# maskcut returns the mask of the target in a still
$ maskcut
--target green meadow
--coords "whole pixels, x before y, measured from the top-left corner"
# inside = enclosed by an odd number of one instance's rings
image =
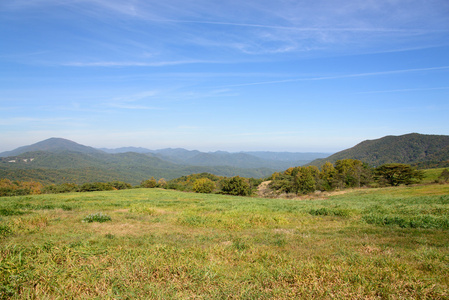
[[[0,299],[295,299],[449,299],[449,185],[432,184],[412,187],[349,190],[331,194],[316,194],[312,197],[289,199],[276,199],[188,193],[157,189],[145,189],[0,198]]]

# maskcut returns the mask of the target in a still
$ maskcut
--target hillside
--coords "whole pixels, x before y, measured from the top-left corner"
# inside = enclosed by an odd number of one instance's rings
[[[96,153],[103,153],[103,151],[90,147],[82,145],[66,139],[60,138],[52,138],[27,146],[20,147],[14,150],[0,153],[0,157],[7,157],[16,156],[28,152],[42,151],[49,152],[67,151],[93,154]]]
[[[66,139],[53,138],[28,146],[21,147],[11,151],[0,153],[0,178],[7,178],[11,180],[36,180],[45,184],[69,182],[80,183],[96,181],[111,181],[116,180],[123,181],[133,184],[138,184],[143,180],[151,177],[171,179],[190,174],[206,172],[223,176],[232,176],[236,175],[259,178],[268,176],[275,172],[297,164],[297,162],[266,159],[243,153],[231,153],[220,151],[209,153],[205,153],[195,150],[191,151],[180,148],[173,149],[150,150],[142,148],[129,147],[118,149],[107,149],[108,153],[104,151],[75,143]],[[129,150],[133,150],[146,153],[124,152]]]
[[[331,153],[314,153],[292,152],[279,152],[259,151],[231,153],[225,151],[207,152],[203,152],[196,150],[188,150],[181,148],[169,148],[156,150],[152,150],[138,147],[122,147],[124,148],[111,149],[101,148],[100,150],[110,153],[120,153],[131,152],[144,153],[177,164],[204,166],[227,166],[243,168],[263,168],[284,169],[293,166],[297,166],[307,164],[315,159],[327,157]]]
[[[444,162],[449,160],[449,136],[443,135],[426,135],[414,133],[398,136],[388,136],[378,139],[364,141],[351,148],[342,151],[323,159],[319,159],[312,161],[309,165],[321,166],[327,161],[334,163],[338,160],[345,159],[357,159],[374,167],[389,163],[399,163],[412,164],[438,162]]]
[[[192,166],[170,163],[159,158],[132,152],[127,153],[111,154],[103,153],[89,154],[77,152],[65,151],[53,152],[38,151],[34,152],[27,152],[20,155],[0,159],[0,178],[25,181],[35,180],[45,184],[53,183],[57,184],[65,182],[81,183],[99,181],[112,181],[116,180],[123,181],[136,185],[143,180],[151,177],[171,179],[190,174],[206,172],[224,176],[233,176],[238,175],[246,177],[265,177],[271,175],[275,170],[266,168],[257,168],[249,169],[225,166]]]

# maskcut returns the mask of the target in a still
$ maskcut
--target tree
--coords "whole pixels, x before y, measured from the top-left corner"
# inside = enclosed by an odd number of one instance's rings
[[[246,196],[251,194],[251,190],[250,186],[247,181],[243,178],[238,176],[234,176],[236,177],[228,178],[224,179],[221,184],[222,184],[221,191],[224,194]]]
[[[368,165],[363,163],[359,160],[353,159],[344,159],[336,161],[335,166],[337,173],[336,179],[338,184],[340,188],[349,187],[359,187],[368,184],[372,179],[372,171]]]
[[[193,191],[197,192],[198,193],[211,193],[214,191],[215,187],[215,183],[211,180],[207,178],[202,178],[195,180],[195,181],[193,185]]]
[[[115,181],[108,183],[113,187],[118,190],[129,189],[133,188],[132,187],[130,184],[120,181]]]
[[[151,177],[150,179],[143,181],[142,180],[141,186],[145,188],[155,188],[157,186],[157,182],[154,177]]]
[[[409,185],[410,184],[419,182],[423,179],[424,175],[422,171],[417,170],[406,164],[395,163],[393,164],[386,164],[378,167],[375,171],[378,181],[382,182],[383,181],[392,186],[397,186],[401,184]]]
[[[80,192],[84,192],[103,191],[107,191],[114,190],[114,188],[111,184],[102,182],[93,182],[89,183],[85,183],[79,187]]]
[[[317,180],[319,173],[318,168],[313,166],[309,166],[307,167],[297,167],[295,172],[291,173],[294,174],[294,178],[293,187],[296,194],[307,194],[316,191]]]
[[[158,186],[161,187],[165,187],[167,184],[166,180],[164,178],[160,178],[158,181]]]
[[[278,193],[289,193],[293,192],[293,189],[292,176],[281,173],[274,173],[272,177],[271,183],[269,184],[269,188],[272,190],[276,191]]]
[[[326,162],[321,168],[320,176],[322,184],[323,189],[326,190],[331,190],[334,186],[334,179],[335,181],[337,171],[335,169],[333,164],[329,162]]]

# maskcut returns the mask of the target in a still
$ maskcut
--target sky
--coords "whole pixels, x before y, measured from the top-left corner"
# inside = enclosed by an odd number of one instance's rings
[[[171,147],[205,151],[252,151],[335,152],[349,148],[364,140],[415,132],[425,134],[449,135],[449,1],[445,0],[244,0],[227,0],[156,1],[150,0],[0,0],[0,153],[54,137],[65,138],[87,146],[113,148],[131,146],[158,149]]]

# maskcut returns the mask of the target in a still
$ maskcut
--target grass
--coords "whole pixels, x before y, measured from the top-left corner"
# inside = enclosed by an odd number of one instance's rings
[[[431,169],[427,169],[423,170],[424,172],[424,174],[423,183],[432,183],[439,179],[439,177],[444,169],[448,169],[446,168],[435,168]]]
[[[104,222],[111,221],[111,217],[107,215],[100,212],[101,213],[98,213],[90,214],[83,218],[83,222],[89,223],[96,222],[102,223]]]
[[[72,298],[117,299],[290,299],[294,298],[379,299],[449,299],[449,185],[426,185],[424,186],[356,190],[324,199],[270,199],[187,193],[154,189],[139,189],[118,191],[0,198],[0,299],[68,299]],[[110,217],[107,222],[82,222],[87,216],[101,216]]]

